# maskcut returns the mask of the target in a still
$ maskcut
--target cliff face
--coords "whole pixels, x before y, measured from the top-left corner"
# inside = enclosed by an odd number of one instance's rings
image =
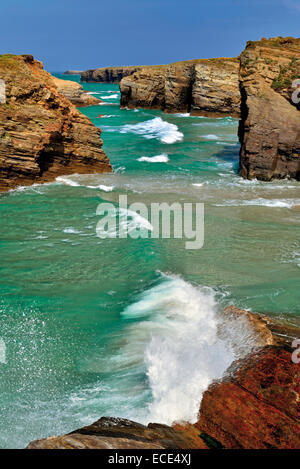
[[[243,359],[233,363],[222,379],[211,384],[202,399],[198,420],[194,425],[184,422],[176,423],[172,426],[157,424],[142,425],[128,420],[104,417],[93,424],[75,431],[67,435],[36,440],[29,444],[28,449],[161,449],[195,449],[220,448],[265,449],[269,448],[288,449],[300,449],[300,371],[299,364],[293,363],[290,346],[294,337],[300,337],[299,329],[275,322],[264,316],[255,314],[231,306],[223,311],[223,321],[236,320],[244,326],[251,328],[255,338],[254,351]],[[222,327],[218,333],[222,336]]]
[[[57,176],[63,174],[111,171],[111,164],[102,149],[102,142],[100,138],[101,131],[93,125],[87,117],[83,115],[63,96],[59,93],[51,75],[44,71],[41,63],[34,60],[32,56],[22,56],[2,55],[0,59],[0,78],[2,82],[2,103],[0,109],[0,192],[21,185],[27,185],[36,182],[52,181]]]
[[[239,65],[237,59],[203,59],[176,63],[166,66],[159,66],[147,67],[123,79],[120,84],[121,96],[121,106],[130,108],[139,107],[158,108],[168,112],[189,112],[193,115],[220,116],[225,115],[238,116],[240,109],[240,96],[238,75]]]
[[[88,82],[111,83],[119,83],[123,77],[130,75],[138,70],[139,70],[143,67],[135,66],[127,66],[125,67],[111,67],[92,69],[82,72],[81,73],[81,81]]]
[[[266,180],[289,177],[300,179],[300,119],[299,104],[292,102],[292,94],[294,90],[292,86],[294,80],[300,77],[300,39],[288,38],[276,38],[255,42],[249,42],[240,59],[240,79],[242,102],[242,108],[239,136],[241,144],[240,159],[240,173],[243,177]]]

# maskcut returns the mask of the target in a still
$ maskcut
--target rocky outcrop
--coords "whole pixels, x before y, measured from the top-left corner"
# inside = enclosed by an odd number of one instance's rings
[[[100,172],[111,171],[111,164],[102,149],[102,142],[100,138],[101,130],[92,125],[89,119],[78,111],[72,103],[59,93],[51,75],[44,71],[41,62],[35,61],[32,56],[27,55],[23,56],[4,55],[0,57],[0,78],[5,84],[5,103],[0,105],[0,191],[37,182],[53,181],[60,174]]]
[[[122,78],[130,75],[143,68],[139,66],[125,66],[123,67],[108,67],[86,70],[88,71],[81,72],[81,81],[86,82],[112,83],[119,83],[122,79]]]
[[[238,75],[239,65],[237,59],[219,58],[221,59],[208,59],[180,62],[169,65],[147,67],[123,79],[120,84],[121,96],[121,106],[130,108],[141,107],[162,109],[166,112],[191,112],[192,115],[221,116],[229,115],[237,117],[240,111],[240,96]]]
[[[65,75],[79,75],[84,72],[80,70],[68,70],[62,73]]]
[[[223,313],[223,324],[238,320],[243,328],[249,327],[257,340],[253,342],[254,350],[243,359],[233,363],[222,379],[211,384],[203,396],[200,408],[198,421],[194,424],[183,422],[169,426],[158,424],[150,424],[146,426],[128,420],[104,417],[93,424],[75,431],[67,435],[46,438],[34,441],[28,445],[28,449],[195,449],[219,448],[238,449],[267,449],[271,448],[286,449],[300,449],[300,365],[292,361],[290,344],[295,337],[300,338],[300,329],[272,320],[264,315],[255,314],[233,307],[227,307]],[[221,327],[219,333],[221,339],[223,331]]]
[[[166,425],[156,424],[151,424],[145,426],[135,422],[124,419],[102,417],[90,426],[84,427],[67,435],[56,437],[51,437],[44,439],[34,441],[28,445],[28,449],[130,449],[187,449],[206,448],[204,441],[199,437],[198,432],[192,425],[185,428],[179,425],[176,427],[170,427]]]
[[[65,80],[54,77],[53,76],[53,80],[60,94],[62,94],[75,105],[78,107],[82,107],[92,105],[97,105],[102,101],[91,95],[87,93],[89,92],[84,91],[82,87],[79,83],[73,81]]]
[[[293,81],[300,77],[300,39],[288,38],[275,38],[253,42],[248,42],[245,51],[241,54],[240,63],[240,81],[242,101],[239,134],[241,144],[240,159],[240,173],[243,177],[251,179],[255,178],[268,181],[274,178],[281,178],[290,177],[300,180],[300,120],[299,103],[292,101],[293,90]]]

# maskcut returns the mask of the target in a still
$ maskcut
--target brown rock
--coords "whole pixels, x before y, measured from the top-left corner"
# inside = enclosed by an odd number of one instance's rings
[[[243,177],[251,179],[255,178],[268,181],[274,178],[283,178],[288,177],[300,179],[300,118],[299,105],[292,102],[292,81],[300,76],[300,39],[288,38],[274,38],[255,42],[248,42],[245,51],[241,54],[240,63],[240,79],[242,102],[239,135],[241,144],[240,159],[240,173]]]
[[[219,116],[229,115],[238,116],[240,108],[240,96],[238,74],[239,65],[237,59],[223,59],[208,59],[185,61],[167,65],[145,67],[137,72],[125,78],[120,82],[121,100],[121,106],[130,108],[139,107],[162,109],[166,112],[190,112],[194,115]]]
[[[73,81],[60,79],[53,76],[53,80],[60,94],[62,94],[75,105],[78,107],[81,107],[100,104],[101,100],[100,100],[82,89],[82,86],[78,83]]]
[[[124,419],[102,417],[102,418],[93,424],[75,431],[68,435],[57,437],[51,437],[34,441],[28,445],[27,449],[165,449],[184,449],[207,448],[202,439],[198,436],[198,430],[188,424],[187,428],[180,425],[174,428],[165,425],[157,424],[150,424],[146,426]]]
[[[102,149],[102,142],[100,138],[101,131],[92,124],[89,119],[78,111],[73,104],[59,93],[51,75],[44,71],[42,63],[34,60],[32,56],[24,56],[2,55],[0,59],[0,78],[5,82],[5,103],[0,105],[0,192],[21,185],[27,185],[37,182],[53,181],[58,175],[75,173],[104,172],[111,171],[111,164]]]
[[[243,361],[234,363],[228,371],[228,376],[220,382],[213,383],[204,394],[201,404],[199,419],[196,425],[198,429],[207,434],[226,448],[233,449],[267,449],[271,448],[284,449],[300,449],[300,401],[299,397],[300,387],[300,366],[291,361],[291,352],[282,348],[273,346],[268,346],[249,356]]]

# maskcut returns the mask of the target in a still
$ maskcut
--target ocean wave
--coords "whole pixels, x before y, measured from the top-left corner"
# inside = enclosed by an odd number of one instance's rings
[[[213,134],[209,134],[207,135],[203,135],[202,138],[205,138],[209,140],[218,140],[219,138],[217,135]]]
[[[101,184],[96,186],[87,185],[86,187],[92,189],[98,189],[106,192],[110,192],[114,190],[115,186],[109,186]]]
[[[164,153],[164,154],[159,155],[151,157],[148,157],[144,156],[137,159],[137,161],[144,162],[156,163],[163,162],[165,163],[169,161],[168,155]]]
[[[161,117],[157,117],[150,120],[143,122],[135,124],[126,124],[121,128],[120,133],[131,133],[141,135],[148,139],[159,139],[162,143],[171,144],[182,140],[184,136],[182,132],[179,131],[177,126],[166,121],[164,121]]]
[[[230,200],[225,202],[221,204],[214,204],[217,206],[262,206],[274,208],[291,208],[296,206],[300,206],[300,199],[270,199],[258,198],[251,200]]]
[[[107,215],[105,218],[105,224],[103,225],[102,219],[97,225],[96,230],[98,238],[115,238],[121,235],[130,234],[130,236],[134,236],[134,232],[140,235],[142,231],[146,232],[149,231],[153,231],[154,228],[148,220],[138,213],[132,210],[126,208],[118,207],[114,207]],[[107,222],[107,217],[111,218],[111,223]]]
[[[64,176],[58,176],[56,179],[57,182],[70,186],[77,187],[81,186],[80,185],[78,182],[73,180],[68,177]]]
[[[120,96],[116,93],[117,94],[112,94],[109,96],[100,96],[101,99],[115,99],[119,97]]]
[[[221,323],[222,337],[219,336],[220,322],[217,311],[216,293],[209,287],[197,287],[176,276],[163,275],[160,283],[141,294],[136,301],[123,310],[122,315],[125,320],[135,320],[134,324],[129,326],[128,341],[122,352],[122,356],[132,362],[135,356],[137,360],[144,356],[144,362],[152,396],[145,422],[158,421],[167,424],[182,420],[193,422],[197,420],[202,394],[213,380],[221,377],[233,360],[248,353],[254,345],[253,337],[245,324],[241,328],[237,323],[237,331],[235,335],[235,324]],[[236,346],[238,342],[243,342],[243,350]]]
[[[191,114],[189,113],[177,113],[173,115],[176,115],[174,116],[181,117],[190,117]]]

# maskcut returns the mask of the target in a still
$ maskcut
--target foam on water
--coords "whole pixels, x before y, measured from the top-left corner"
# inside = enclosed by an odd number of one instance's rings
[[[144,162],[156,163],[163,162],[165,163],[169,161],[168,155],[165,153],[163,154],[151,157],[148,157],[144,156],[137,159],[137,161]]]
[[[222,329],[223,333],[222,339],[219,335],[220,320],[217,313],[217,305],[215,292],[211,288],[194,286],[178,277],[172,276],[163,276],[161,283],[142,293],[135,302],[128,306],[122,313],[123,317],[129,320],[139,321],[129,327],[128,343],[122,351],[127,357],[139,356],[143,355],[152,396],[145,422],[158,421],[167,424],[181,420],[196,421],[203,393],[214,379],[220,378],[234,359],[247,353],[253,346],[253,338],[244,323],[243,331],[238,327],[235,335],[235,325],[231,323],[229,329],[224,322]],[[243,350],[237,350],[235,346],[240,340],[244,346]],[[223,334],[227,327],[230,332]]]
[[[117,99],[119,97],[118,94],[111,94],[108,96],[100,96],[101,99],[106,99],[104,100],[109,99]]]
[[[274,199],[256,198],[258,199],[246,200],[230,200],[225,202],[221,204],[216,204],[216,206],[262,206],[274,208],[292,208],[296,206],[300,206],[300,199]]]
[[[152,119],[144,122],[133,124],[126,124],[120,129],[120,133],[128,133],[139,134],[148,139],[159,139],[162,143],[169,144],[181,141],[184,137],[183,133],[179,131],[177,125],[168,122],[164,120],[160,117],[156,117]]]

